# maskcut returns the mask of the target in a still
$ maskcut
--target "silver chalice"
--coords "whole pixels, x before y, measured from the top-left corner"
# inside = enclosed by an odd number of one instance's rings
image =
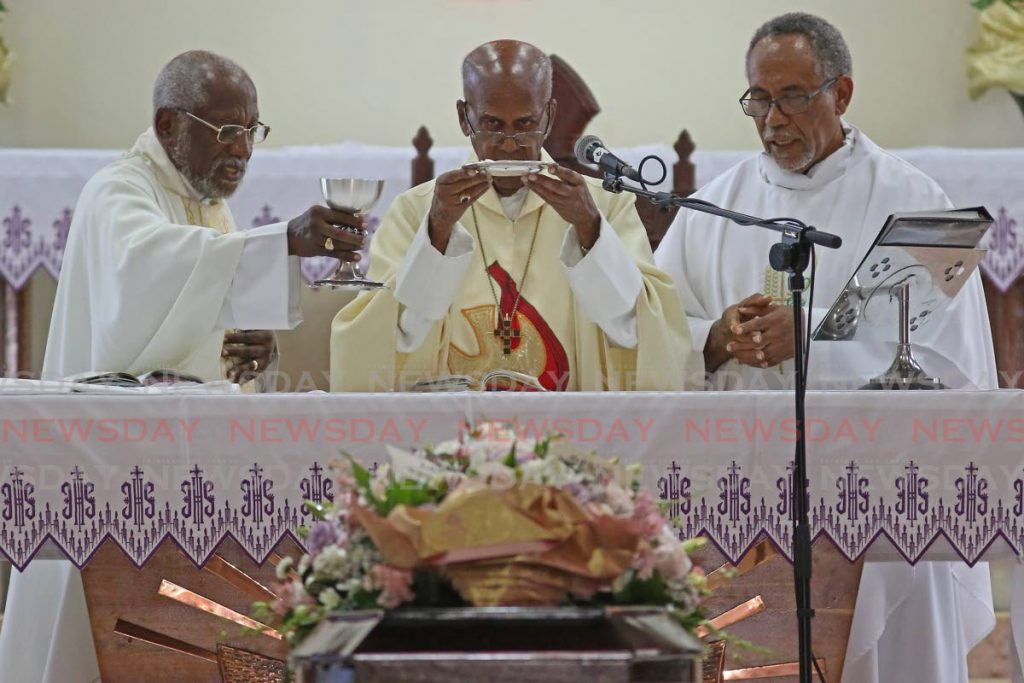
[[[372,208],[380,198],[384,185],[384,180],[378,179],[321,178],[321,190],[323,198],[330,208],[358,216],[362,216]],[[357,262],[341,260],[339,266],[329,277],[315,281],[314,287],[324,287],[330,289],[358,289],[363,290],[384,288],[384,283],[372,281],[364,277]],[[365,231],[341,225],[340,229],[365,236]]]

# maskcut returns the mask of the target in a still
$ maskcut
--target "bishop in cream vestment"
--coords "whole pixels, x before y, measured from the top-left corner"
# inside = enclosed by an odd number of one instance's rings
[[[427,218],[434,189],[433,180],[403,193],[395,201],[372,240],[370,278],[385,282],[390,288],[362,294],[337,315],[332,330],[331,378],[333,390],[405,390],[418,380],[453,374],[481,375],[498,367],[536,376],[548,390],[669,390],[682,388],[686,379],[704,371],[698,355],[692,354],[688,328],[673,284],[655,265],[631,195],[612,195],[588,178],[591,193],[602,216],[601,236],[585,255],[572,228],[536,195],[525,188],[509,198],[500,198],[491,187],[457,225],[445,255],[433,248],[427,235]],[[515,308],[509,354],[504,354],[504,340],[496,334],[498,305],[504,317]]]

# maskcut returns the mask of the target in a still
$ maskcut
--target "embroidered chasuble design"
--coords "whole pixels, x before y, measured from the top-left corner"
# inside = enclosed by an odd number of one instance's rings
[[[771,297],[774,304],[788,306],[792,306],[792,295],[788,288],[788,273],[777,271],[770,266],[766,266],[764,270],[764,284],[762,292],[765,295]],[[810,275],[805,275],[806,288],[805,291],[809,291],[812,279]],[[806,296],[804,303],[806,307]]]
[[[232,231],[228,224],[227,220],[221,207],[208,207],[206,215],[204,215],[202,203],[185,197],[181,197],[182,202],[189,224],[199,227],[207,227],[216,231],[221,234],[227,234]]]
[[[569,360],[563,345],[537,310],[525,297],[520,296],[513,278],[495,261],[487,269],[488,274],[500,288],[500,315],[496,315],[493,305],[484,305],[463,309],[462,314],[471,327],[479,351],[473,355],[452,342],[449,357],[449,369],[451,373],[479,377],[494,369],[506,369],[534,376],[546,389],[554,391],[564,390],[569,384]],[[519,303],[510,325],[503,329],[502,322],[510,315],[518,297]]]

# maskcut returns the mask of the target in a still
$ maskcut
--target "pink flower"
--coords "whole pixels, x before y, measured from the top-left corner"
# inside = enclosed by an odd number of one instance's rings
[[[615,482],[611,482],[606,486],[605,493],[608,503],[615,512],[619,514],[629,515],[631,511],[635,513],[635,508],[633,504],[631,493]]]
[[[645,538],[652,539],[658,536],[666,524],[666,521],[656,506],[649,492],[645,490],[638,492],[635,504],[633,518],[641,524],[642,532]]]
[[[276,585],[276,597],[271,603],[270,607],[272,611],[282,616],[302,603],[313,604],[312,598],[308,595],[299,581],[287,581]]]
[[[637,573],[637,578],[641,580],[647,580],[652,577],[655,567],[656,558],[654,552],[648,544],[642,543],[637,553],[634,558],[632,566]]]
[[[380,606],[389,609],[397,608],[400,604],[413,600],[415,596],[411,589],[412,583],[412,572],[408,570],[402,570],[383,564],[376,564],[371,570],[371,577],[374,587],[381,591],[377,601]]]
[[[667,582],[682,581],[692,568],[692,563],[681,543],[675,542],[659,545],[655,550],[654,554],[656,569]]]

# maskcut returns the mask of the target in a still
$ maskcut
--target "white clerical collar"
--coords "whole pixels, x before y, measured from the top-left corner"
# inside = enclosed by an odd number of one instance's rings
[[[515,222],[521,214],[522,209],[529,194],[529,190],[524,186],[513,194],[505,197],[499,196],[499,200],[501,204],[503,212],[510,221]]]
[[[844,139],[842,146],[827,157],[813,166],[805,173],[798,173],[782,169],[767,152],[762,152],[759,158],[759,170],[764,181],[772,185],[791,190],[811,190],[819,188],[831,182],[845,173],[853,161],[860,158],[864,151],[859,130],[843,121]]]
[[[212,204],[223,200],[218,199],[212,200],[203,198],[177,169],[171,161],[162,145],[157,138],[154,131],[152,126],[140,135],[132,149],[128,152],[127,156],[141,156],[153,170],[162,186],[174,194],[207,204]]]

